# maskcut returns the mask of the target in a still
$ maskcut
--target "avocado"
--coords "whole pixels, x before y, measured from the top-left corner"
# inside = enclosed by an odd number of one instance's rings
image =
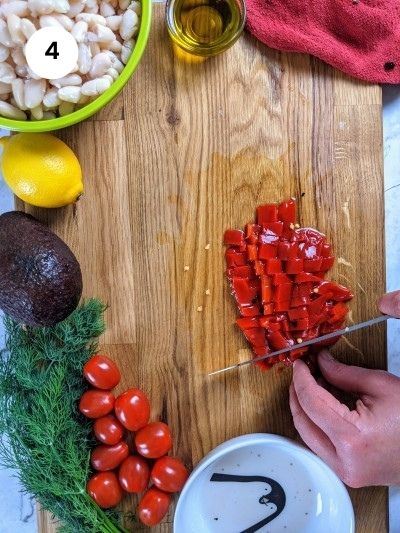
[[[78,305],[82,292],[82,276],[80,266],[75,256],[66,244],[48,228],[33,217],[22,212],[14,211],[0,215],[0,307],[4,312],[15,320],[29,326],[51,326],[65,319]]]

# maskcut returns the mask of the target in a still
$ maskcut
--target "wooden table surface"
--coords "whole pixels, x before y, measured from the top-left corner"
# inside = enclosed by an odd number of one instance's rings
[[[152,397],[153,417],[168,421],[174,433],[174,453],[191,466],[223,440],[249,432],[270,432],[297,438],[287,403],[291,371],[262,373],[252,367],[212,379],[206,373],[250,356],[246,342],[234,325],[236,313],[224,275],[222,236],[226,227],[241,227],[253,217],[256,205],[295,195],[299,200],[301,224],[315,227],[327,234],[339,259],[331,277],[352,287],[356,296],[351,304],[353,321],[357,322],[377,315],[376,300],[384,291],[383,186],[380,88],[351,80],[310,56],[283,54],[268,49],[245,34],[230,51],[206,63],[188,65],[174,58],[163,23],[163,5],[156,7],[150,41],[141,65],[119,98],[94,118],[59,134],[76,151],[84,170],[86,192],[77,206],[55,211],[38,210],[19,205],[48,223],[73,249],[82,265],[86,295],[102,297],[110,306],[107,316],[108,329],[102,340],[105,351],[118,361],[124,375],[119,389],[138,385]],[[384,327],[378,327],[341,341],[335,350],[342,360],[370,367],[386,368]],[[356,513],[358,533],[381,533],[387,531],[387,491],[382,488],[350,490]],[[40,533],[54,530],[46,515],[39,514]],[[172,532],[173,512],[155,532]],[[125,504],[132,510],[132,500]]]

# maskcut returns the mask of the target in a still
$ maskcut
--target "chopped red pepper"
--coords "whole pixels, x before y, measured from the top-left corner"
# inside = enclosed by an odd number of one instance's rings
[[[292,291],[292,284],[282,284],[275,286],[273,296],[273,301],[276,302],[290,302]]]
[[[278,216],[280,221],[290,224],[294,224],[296,221],[296,200],[292,198],[284,201],[279,205],[278,210]]]
[[[266,260],[270,259],[278,257],[277,256],[277,247],[271,244],[260,244],[258,250],[258,255],[259,259]]]
[[[243,331],[244,334],[247,339],[253,346],[260,347],[265,347],[265,329],[259,327],[257,328],[247,329]]]
[[[269,275],[280,273],[282,272],[282,265],[281,260],[280,260],[276,258],[272,258],[267,260],[266,269],[266,273]]]
[[[240,230],[226,230],[224,236],[224,244],[226,245],[241,246],[245,243],[244,238],[244,232]]]
[[[249,261],[253,261],[257,260],[257,245],[253,244],[249,244],[247,247],[247,253],[248,259]]]
[[[228,248],[225,254],[227,265],[228,267],[245,265],[247,264],[247,260],[246,253],[242,252],[238,252],[235,248]]]
[[[313,259],[304,259],[304,271],[307,272],[318,272],[321,270],[322,264],[323,259],[320,257]]]
[[[329,281],[322,281],[319,286],[318,289],[319,294],[326,294],[331,293],[334,300],[337,301],[347,301],[353,298],[353,295],[350,290],[343,286]]]
[[[260,239],[273,239],[273,242],[278,242],[279,240],[279,236],[281,236],[283,232],[284,226],[283,222],[267,222],[262,224],[263,230],[263,231],[260,235]]]
[[[297,258],[298,251],[298,247],[297,243],[285,241],[281,241],[280,243],[279,241],[277,253],[279,259],[284,260],[292,259]]]
[[[329,257],[323,257],[322,260],[321,271],[324,272],[328,271],[329,270],[333,267],[335,260],[335,258],[331,256]]]
[[[255,363],[264,370],[269,370],[277,361],[287,364],[309,352],[307,347],[302,349],[297,340],[308,340],[342,328],[349,308],[343,303],[354,296],[347,288],[324,279],[325,274],[334,264],[332,250],[323,234],[312,228],[296,228],[296,200],[290,199],[279,204],[268,204],[257,208],[258,223],[247,224],[245,234],[238,230],[227,230],[223,241],[230,246],[226,252],[227,272],[240,312],[237,324],[243,331],[257,357],[285,347],[294,347],[291,351],[278,357]]]
[[[260,314],[260,309],[258,305],[252,304],[254,305],[244,305],[240,306],[240,312],[241,316],[246,317],[252,317],[259,316]]]
[[[257,224],[247,224],[246,229],[246,240],[251,244],[257,244],[258,240],[258,236],[261,230],[261,226]]]
[[[298,274],[302,272],[304,268],[304,263],[303,259],[297,258],[295,259],[289,259],[286,264],[286,273],[289,274]]]
[[[306,318],[308,317],[308,309],[305,305],[301,307],[289,309],[288,313],[289,318],[291,321],[295,321],[299,319]]]
[[[257,220],[260,225],[264,223],[273,222],[279,221],[278,220],[278,206],[275,204],[267,204],[257,208]]]

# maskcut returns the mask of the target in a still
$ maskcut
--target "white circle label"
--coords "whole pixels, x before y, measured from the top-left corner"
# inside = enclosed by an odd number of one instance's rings
[[[46,79],[55,79],[63,77],[70,73],[76,66],[78,58],[78,46],[73,36],[63,28],[49,27],[44,27],[33,34],[28,41],[26,45],[25,52],[27,62],[30,68],[36,75]]]

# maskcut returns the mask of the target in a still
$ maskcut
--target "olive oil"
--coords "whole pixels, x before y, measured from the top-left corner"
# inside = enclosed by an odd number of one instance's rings
[[[166,9],[166,19],[169,33],[175,45],[186,52],[195,56],[210,57],[226,50],[236,41],[243,29],[245,20],[245,6],[242,0],[169,0]]]

